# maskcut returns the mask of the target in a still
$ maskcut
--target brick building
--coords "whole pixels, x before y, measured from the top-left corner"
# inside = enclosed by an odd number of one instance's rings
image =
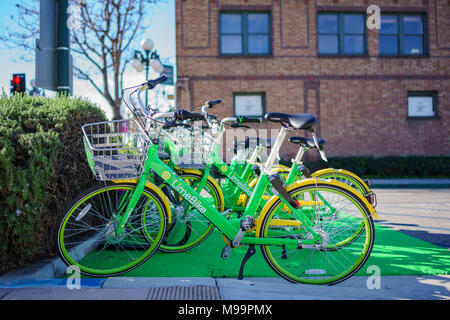
[[[326,153],[331,156],[450,155],[450,1],[444,0],[263,0],[176,0],[177,105],[184,108],[200,105],[208,99],[221,98],[224,102],[213,111],[221,116],[242,115],[259,115],[274,111],[290,113],[313,113],[319,120],[318,132],[327,142]],[[366,19],[375,17],[366,10],[370,4],[376,4],[381,10],[381,29],[368,29]],[[296,148],[287,144],[281,149],[284,156],[291,156]],[[264,123],[263,127],[278,126]]]

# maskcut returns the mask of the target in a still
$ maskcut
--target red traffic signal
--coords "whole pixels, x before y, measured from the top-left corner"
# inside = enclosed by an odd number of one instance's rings
[[[25,74],[13,74],[13,77],[11,81],[11,88],[10,93],[13,94],[17,92],[18,93],[25,93],[26,91],[26,81]]]
[[[12,81],[15,85],[19,85],[21,82],[21,78],[17,76],[14,76]]]

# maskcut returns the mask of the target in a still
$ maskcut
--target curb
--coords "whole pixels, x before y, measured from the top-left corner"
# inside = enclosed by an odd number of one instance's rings
[[[31,288],[68,288],[68,279],[62,278],[58,278],[56,279],[47,279],[43,280],[31,279],[25,279],[4,281],[0,281],[0,289],[8,289]],[[89,278],[80,278],[80,286],[83,288],[101,288],[106,280],[97,278],[93,279]]]
[[[422,188],[450,188],[450,179],[372,179],[371,182],[372,183],[371,188],[403,188],[407,189]]]
[[[0,283],[18,281],[24,279],[33,279],[37,280],[46,279],[54,279],[62,276],[66,273],[67,267],[59,257],[57,258],[49,259],[49,258],[41,260],[37,262],[20,268],[12,271],[8,272],[0,277]]]
[[[0,283],[7,281],[13,281],[23,279],[52,279],[61,277],[65,275],[67,271],[67,266],[58,255],[54,258],[48,258],[40,260],[34,263],[20,268],[12,271],[0,276]],[[88,242],[87,243],[80,245],[75,248],[70,250],[70,254],[75,257],[73,258],[79,259],[85,256],[86,252],[92,244]]]

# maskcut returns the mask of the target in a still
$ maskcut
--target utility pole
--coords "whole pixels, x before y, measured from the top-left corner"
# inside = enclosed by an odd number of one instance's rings
[[[58,0],[57,7],[58,7],[57,32],[57,58],[56,62],[57,64],[56,68],[57,72],[56,88],[58,93],[63,94],[70,94],[70,81],[69,77],[70,73],[69,68],[69,30],[67,25],[68,15],[67,11],[68,7],[68,0]]]
[[[45,89],[56,91],[61,94],[70,94],[72,90],[72,70],[70,50],[69,29],[67,25],[68,15],[68,0],[40,0],[40,37],[36,42],[36,86]]]

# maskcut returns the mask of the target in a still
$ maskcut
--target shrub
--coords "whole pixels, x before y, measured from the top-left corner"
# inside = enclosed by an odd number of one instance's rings
[[[17,267],[33,261],[39,257],[53,255],[55,241],[53,233],[57,216],[67,201],[95,182],[87,163],[82,138],[81,125],[90,122],[102,121],[106,119],[104,113],[96,106],[84,99],[64,97],[48,98],[15,95],[9,98],[4,96],[0,98],[0,274],[13,267]]]
[[[306,166],[313,171],[324,168],[329,167],[348,170],[362,177],[373,178],[450,178],[450,157],[441,156],[443,157],[405,156],[388,156],[379,158],[356,156],[354,157],[328,157],[328,164],[322,161],[318,162],[305,162]],[[290,163],[284,159],[283,163]]]

